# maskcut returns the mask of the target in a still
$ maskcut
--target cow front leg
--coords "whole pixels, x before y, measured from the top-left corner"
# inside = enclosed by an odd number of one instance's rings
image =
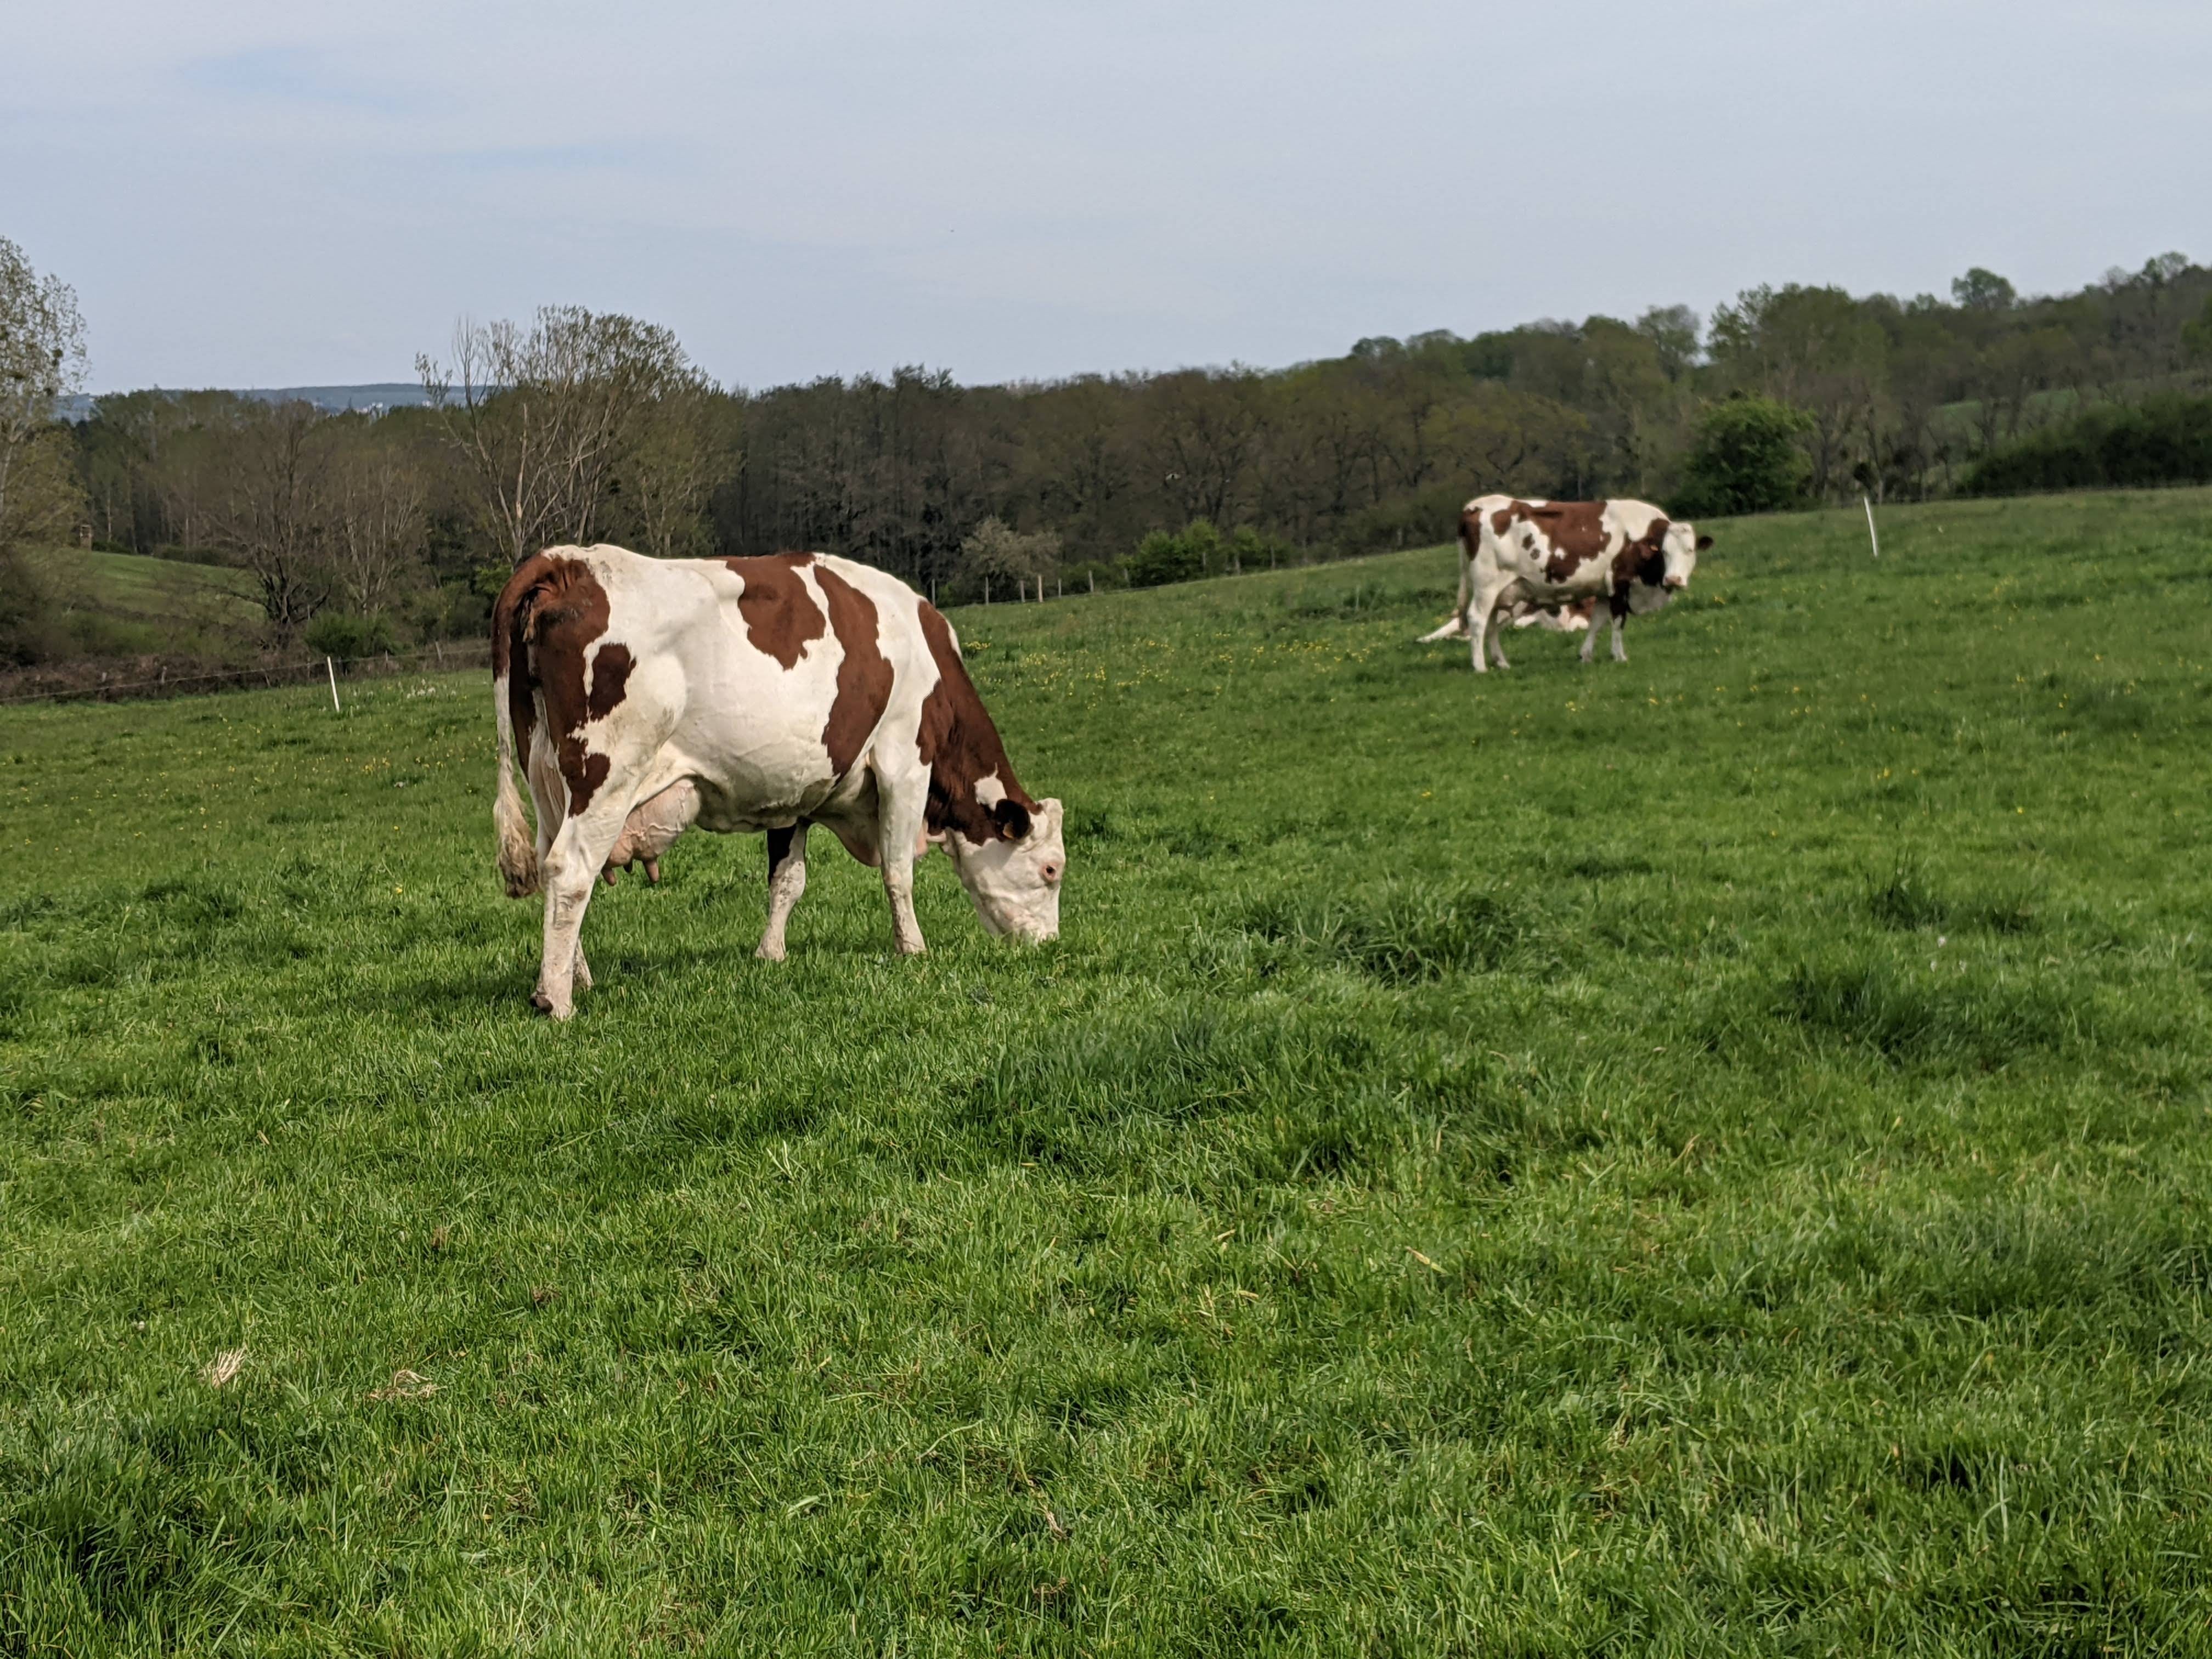
[[[1625,663],[1628,660],[1624,644],[1625,625],[1625,616],[1615,614],[1612,620],[1611,652],[1613,660],[1619,663]]]
[[[766,834],[769,869],[767,923],[755,954],[758,959],[781,963],[786,957],[786,927],[790,914],[806,888],[805,844],[810,825],[804,819],[788,829],[771,830]]]
[[[923,955],[927,948],[913,907],[914,865],[923,843],[928,780],[925,776],[896,786],[878,779],[879,808],[878,841],[884,890],[890,908],[896,950],[902,956]]]

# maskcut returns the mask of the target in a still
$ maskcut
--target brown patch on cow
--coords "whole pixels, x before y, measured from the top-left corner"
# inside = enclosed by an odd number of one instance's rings
[[[1459,537],[1467,556],[1472,558],[1480,544],[1480,527],[1482,515],[1470,508],[1462,510],[1460,520]]]
[[[1491,514],[1492,529],[1503,538],[1516,521],[1525,522],[1541,538],[1547,556],[1544,572],[1547,582],[1565,583],[1585,562],[1604,556],[1611,538],[1604,520],[1606,502],[1589,501],[1531,503],[1516,499]]]
[[[822,737],[835,774],[842,778],[852,767],[882,718],[892,690],[893,670],[879,647],[878,610],[872,600],[827,567],[817,567],[816,574],[829,606],[829,623],[844,652],[836,671],[836,693]]]
[[[541,698],[568,794],[568,814],[580,814],[605,781],[611,765],[609,756],[589,754],[583,741],[584,726],[601,712],[596,705],[618,703],[631,666],[629,652],[619,645],[601,650],[597,667],[603,685],[587,693],[586,665],[591,648],[607,631],[611,612],[606,592],[586,562],[540,552],[518,567],[495,604],[493,630],[494,672],[507,674],[510,720],[526,768],[535,722],[532,690]]]
[[[623,701],[628,679],[635,662],[628,647],[616,643],[601,646],[592,658],[587,705],[591,719],[605,719]]]
[[[1625,592],[1638,580],[1656,587],[1662,584],[1665,572],[1664,544],[1671,522],[1662,515],[1654,519],[1643,537],[1625,545],[1614,557],[1613,567],[1613,590],[1625,606]]]
[[[1028,832],[1030,814],[1037,805],[1017,780],[996,730],[966,671],[949,626],[937,609],[925,601],[918,605],[920,624],[939,672],[939,681],[923,702],[918,735],[921,758],[932,769],[925,822],[932,835],[956,830],[971,842],[981,843],[999,836],[1017,840]],[[975,797],[977,781],[994,774],[1006,790],[1006,798],[988,809]]]
[[[808,643],[823,637],[828,628],[821,611],[798,572],[815,561],[810,553],[783,553],[769,556],[727,558],[722,562],[744,582],[738,604],[750,643],[787,671],[795,667]]]

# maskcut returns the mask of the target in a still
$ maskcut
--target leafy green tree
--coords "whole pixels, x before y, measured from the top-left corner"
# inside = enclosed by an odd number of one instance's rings
[[[2212,294],[2208,294],[2203,309],[2195,319],[2185,324],[2182,330],[2182,342],[2185,356],[2191,363],[2212,368]]]
[[[1701,350],[1702,326],[1698,313],[1685,304],[1649,307],[1636,322],[1636,331],[1654,344],[1660,367],[1670,381],[1681,381],[1695,366]]]
[[[1021,591],[1018,584],[1034,583],[1041,598],[1043,582],[1059,566],[1061,547],[1060,537],[1050,531],[1023,534],[994,516],[987,518],[962,542],[959,575],[965,587],[974,594],[987,592],[987,584],[1000,594],[1011,596]]]
[[[9,523],[10,477],[27,448],[53,421],[56,399],[82,386],[85,365],[82,323],[72,289],[53,276],[40,277],[16,243],[0,236],[0,531]]]
[[[33,661],[46,649],[52,618],[44,585],[27,556],[29,548],[62,542],[87,512],[69,441],[53,427],[56,398],[82,386],[84,365],[83,330],[72,289],[54,276],[40,277],[15,243],[0,237],[0,660]]]
[[[1764,286],[1743,292],[1735,305],[1717,308],[1713,324],[1713,350],[1716,360],[1735,386],[1790,404],[1810,418],[1804,438],[1811,468],[1807,485],[1817,498],[1838,489],[1868,457],[1887,378],[1887,336],[1870,308],[1839,288],[1789,285],[1777,290]]]
[[[1984,268],[1974,267],[1950,284],[1954,303],[1965,309],[1986,313],[2000,313],[2012,310],[2017,302],[2016,289],[2008,279]]]
[[[1593,413],[1607,474],[1639,495],[1644,492],[1675,395],[1658,345],[1647,333],[1608,318],[1593,315],[1580,331],[1585,354],[1583,401]]]
[[[1807,412],[1777,400],[1756,395],[1738,395],[1710,406],[1699,421],[1695,441],[1685,464],[1684,484],[1674,498],[1678,511],[1695,514],[1732,515],[1781,510],[1802,503],[1812,468],[1798,441],[1814,426]]]

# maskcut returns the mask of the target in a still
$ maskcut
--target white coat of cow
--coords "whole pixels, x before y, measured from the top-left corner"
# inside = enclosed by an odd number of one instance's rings
[[[1656,611],[1688,584],[1698,552],[1712,544],[1688,523],[1670,521],[1660,507],[1630,500],[1560,502],[1493,495],[1469,501],[1460,515],[1461,580],[1455,616],[1425,639],[1468,636],[1476,672],[1486,672],[1486,642],[1498,667],[1508,667],[1496,618],[1501,608],[1522,604],[1549,607],[1597,598],[1607,600],[1612,620],[1612,653],[1616,661],[1626,661],[1622,636],[1626,616]],[[1595,612],[1580,655],[1590,662],[1598,632]]]
[[[860,861],[880,868],[901,953],[925,949],[911,902],[914,862],[932,845],[946,851],[988,931],[1038,941],[1056,937],[1065,857],[1061,802],[1026,794],[965,670],[951,624],[908,586],[878,569],[829,556],[795,554],[721,560],[654,560],[612,546],[550,548],[519,566],[495,604],[492,639],[500,769],[494,811],[499,865],[511,896],[544,890],[544,952],[534,1005],[562,1019],[592,978],[579,942],[583,917],[601,872],[657,857],[687,828],[769,833],[768,921],[756,954],[780,961],[788,916],[804,889],[806,828],[823,823]],[[513,777],[519,754],[537,812],[534,837]]]

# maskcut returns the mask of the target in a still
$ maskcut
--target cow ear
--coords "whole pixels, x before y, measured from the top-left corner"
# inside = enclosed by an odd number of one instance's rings
[[[1703,551],[1711,548],[1713,544],[1713,538],[1709,535],[1699,535],[1696,539],[1694,545],[1695,550]]]
[[[992,816],[998,827],[1000,836],[1007,841],[1020,841],[1030,832],[1031,819],[1028,810],[1013,799],[1001,799],[992,809]]]

